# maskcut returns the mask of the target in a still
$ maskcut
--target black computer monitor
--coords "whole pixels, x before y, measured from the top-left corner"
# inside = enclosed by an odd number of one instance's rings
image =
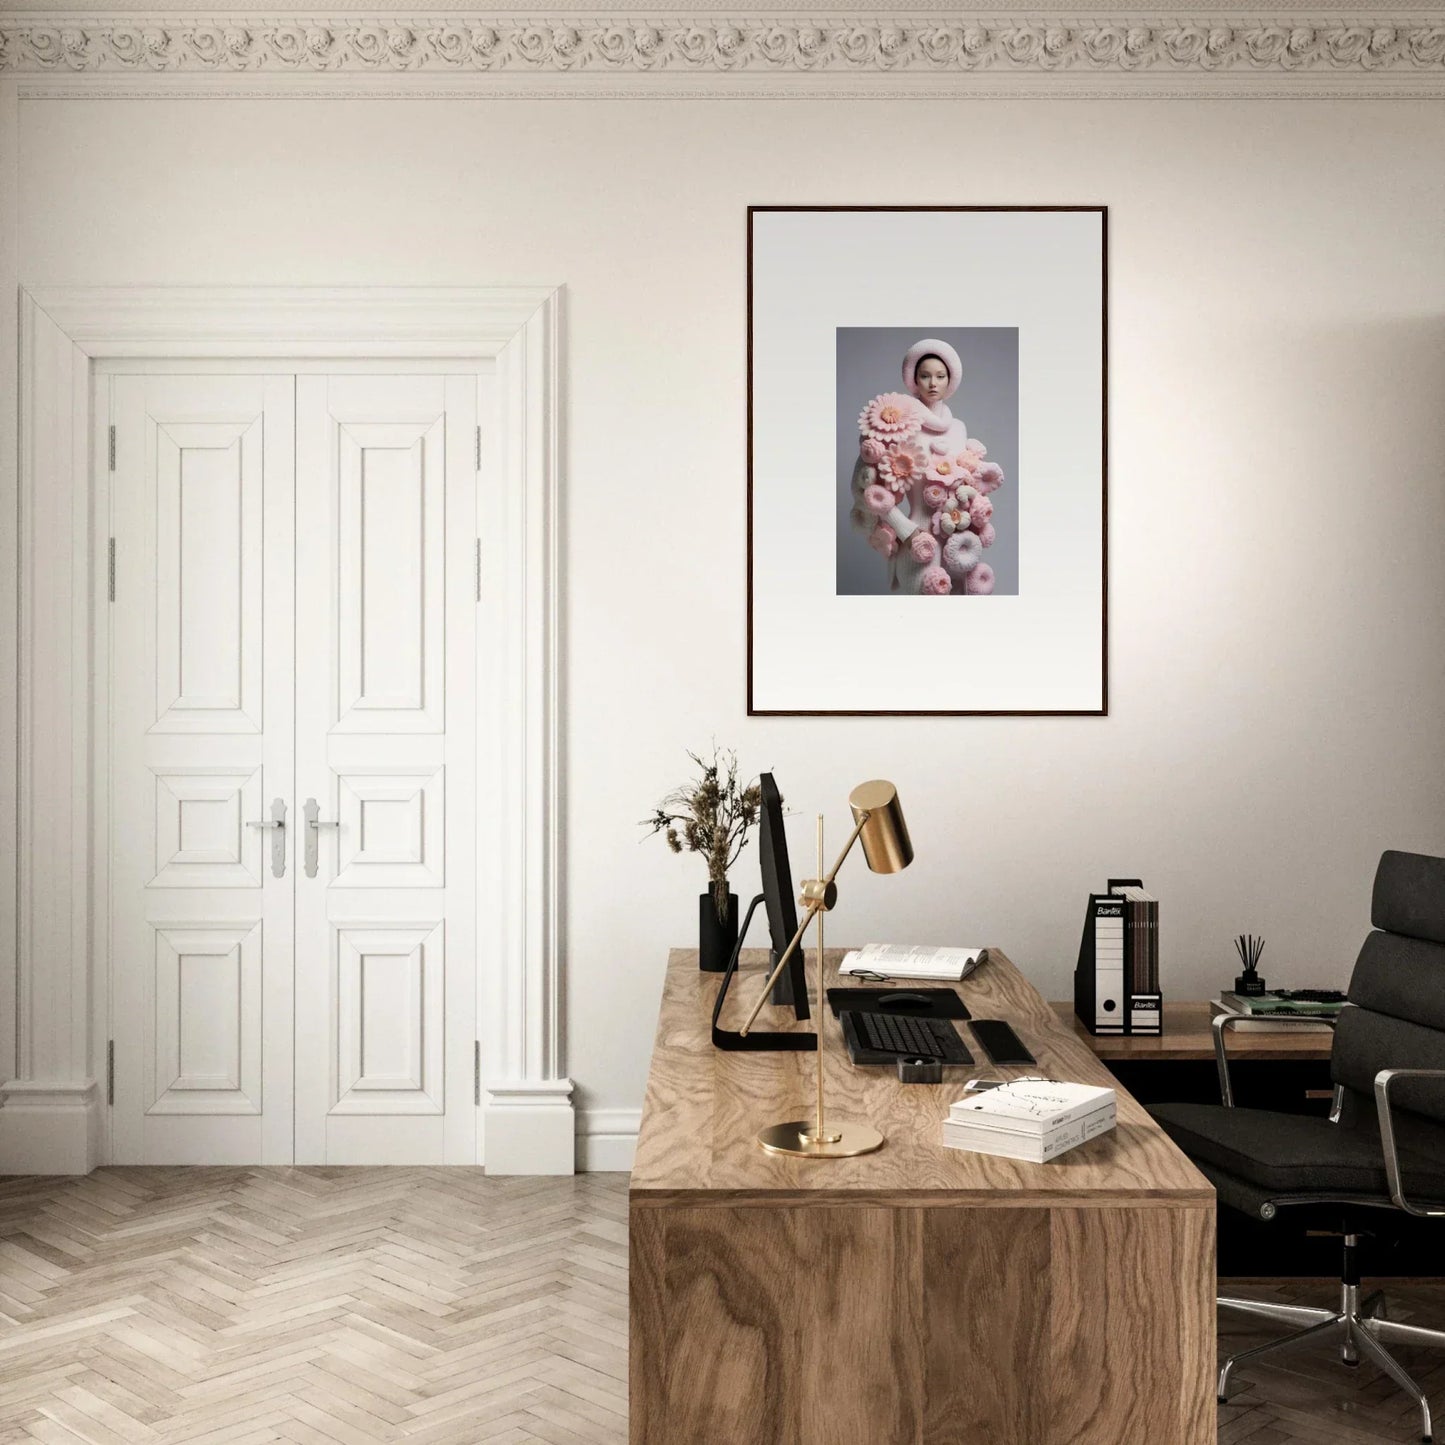
[[[763,891],[751,901],[735,949],[719,985],[712,1016],[712,1036],[715,1046],[728,1050],[814,1050],[818,1044],[814,1033],[751,1030],[747,1035],[722,1027],[721,1018],[751,919],[761,903],[767,913],[771,943],[769,973],[774,969],[797,929],[797,918],[784,824],[782,800],[772,774],[760,774],[759,859]],[[779,977],[769,1001],[791,1007],[798,1021],[811,1017],[806,986],[803,949],[800,945]]]
[[[771,940],[770,968],[774,967],[796,932],[798,923],[785,829],[782,799],[772,774],[763,772],[759,779],[761,802],[759,829],[760,866],[764,900]],[[776,1005],[792,1005],[798,1020],[810,1017],[805,978],[803,950],[800,946],[773,989],[771,1000]]]

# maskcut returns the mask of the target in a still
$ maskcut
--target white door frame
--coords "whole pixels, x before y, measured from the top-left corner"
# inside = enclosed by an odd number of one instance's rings
[[[478,726],[479,779],[502,782],[479,836],[478,884],[502,906],[478,918],[479,1095],[478,1154],[491,1173],[568,1173],[574,1168],[574,1113],[561,1050],[558,533],[561,288],[127,288],[21,288],[19,373],[18,904],[14,1078],[0,1086],[0,1172],[84,1173],[105,1160],[104,1085],[109,1010],[105,894],[107,682],[107,498],[92,482],[105,454],[106,424],[93,407],[92,361],[113,358],[494,359],[499,380],[498,486],[486,505],[478,635],[478,680],[497,726]]]

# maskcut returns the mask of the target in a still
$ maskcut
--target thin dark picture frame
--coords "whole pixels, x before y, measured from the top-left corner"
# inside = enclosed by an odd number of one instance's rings
[[[943,717],[979,716],[1106,717],[1109,710],[1109,534],[1108,479],[1109,438],[1108,309],[1109,254],[1108,207],[1101,204],[1007,205],[932,205],[900,206],[849,204],[841,205],[748,205],[746,220],[746,647],[746,696],[748,717],[871,717],[894,716]],[[754,566],[753,543],[754,507],[754,385],[754,215],[779,212],[846,213],[870,212],[945,213],[1089,213],[1098,214],[1101,228],[1100,289],[1101,315],[1101,443],[1100,472],[1101,536],[1100,606],[1101,678],[1100,707],[1085,709],[831,709],[757,708],[754,699]]]

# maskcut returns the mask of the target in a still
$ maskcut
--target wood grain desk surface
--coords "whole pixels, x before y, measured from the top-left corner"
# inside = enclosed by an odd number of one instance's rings
[[[882,1150],[856,1159],[819,1161],[767,1154],[754,1141],[758,1129],[775,1122],[812,1116],[815,1095],[814,1053],[724,1052],[710,1042],[711,1010],[722,975],[699,972],[695,950],[672,950],[669,959],[631,1184],[632,1206],[694,1204],[802,1203],[1089,1206],[1213,1204],[1213,1188],[1001,951],[990,949],[990,961],[957,987],[974,1018],[1006,1018],[1036,1057],[1038,1066],[1002,1070],[987,1064],[966,1025],[961,1032],[979,1064],[946,1070],[942,1085],[904,1085],[888,1069],[852,1065],[836,1020],[827,1009],[824,1050],[827,1109],[838,1117],[870,1122],[886,1136]],[[1118,1090],[1117,1129],[1045,1165],[944,1148],[940,1123],[970,1077],[1015,1077],[1029,1072]],[[730,1029],[741,1027],[765,980],[766,950],[745,950],[721,1022]],[[771,1005],[759,1017],[759,1028],[813,1030]],[[854,982],[836,977],[842,950],[827,950],[827,987]],[[808,974],[811,993],[817,969],[809,949]]]
[[[1075,1016],[1072,1002],[1056,1001],[1051,1005],[1069,1029],[1102,1060],[1214,1061],[1215,1053],[1211,1022],[1214,1011],[1208,1001],[1165,1002],[1163,1009],[1163,1034],[1158,1037],[1129,1037],[1091,1036]],[[1329,1060],[1333,1034],[1299,1028],[1269,1032],[1235,1028],[1228,1033],[1227,1043],[1229,1059],[1314,1061]]]

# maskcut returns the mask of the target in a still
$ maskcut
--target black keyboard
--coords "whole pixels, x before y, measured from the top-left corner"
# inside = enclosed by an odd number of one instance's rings
[[[953,1024],[945,1019],[923,1018],[857,1011],[842,1011],[840,1018],[851,1055],[856,1063],[890,1063],[900,1057],[935,1060],[943,1063],[968,1065],[975,1061]]]

